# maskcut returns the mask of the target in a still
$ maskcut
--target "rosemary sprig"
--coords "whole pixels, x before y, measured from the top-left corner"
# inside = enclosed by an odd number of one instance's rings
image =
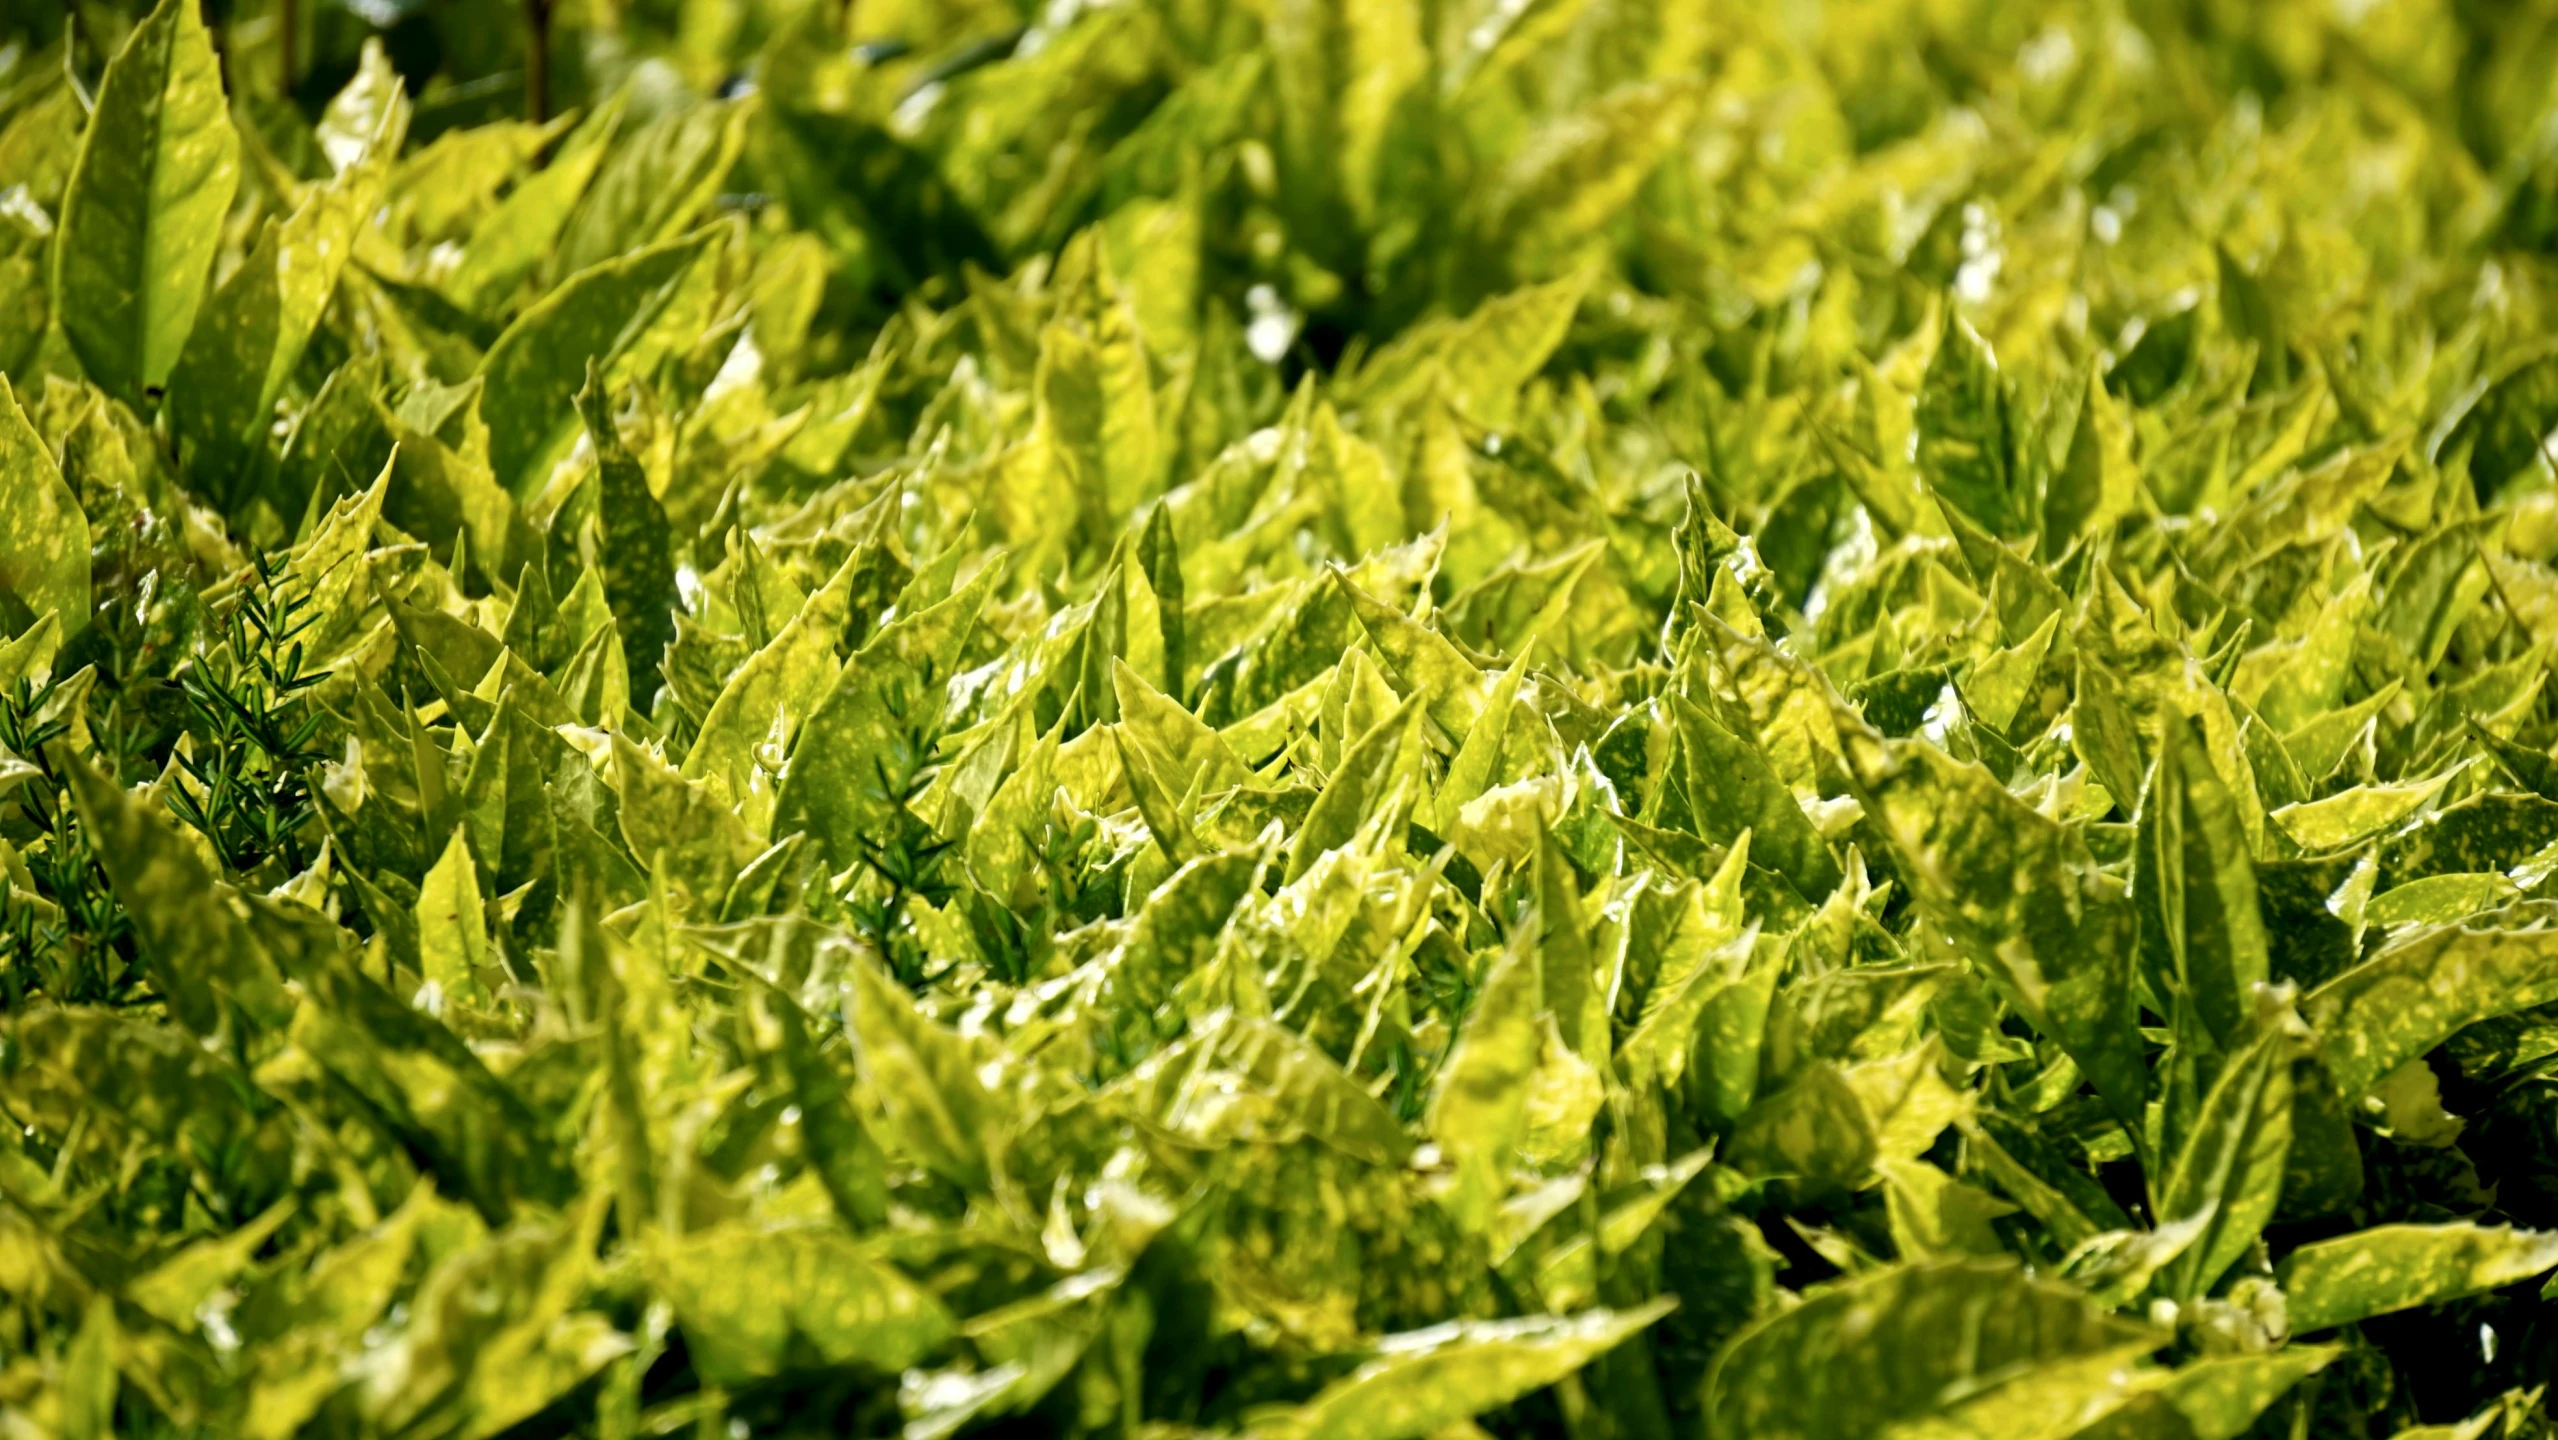
[[[862,838],[862,876],[845,902],[846,914],[854,930],[872,943],[901,982],[917,986],[930,982],[930,958],[907,913],[910,899],[919,898],[936,907],[947,902],[958,890],[944,869],[952,843],[912,809],[939,771],[943,726],[938,686],[928,666],[920,684],[891,686],[883,697],[893,721],[891,741],[875,762],[869,797],[888,804],[892,817],[882,836]]]
[[[41,996],[66,1004],[131,1004],[146,999],[130,921],[93,853],[47,749],[70,733],[70,721],[54,703],[61,686],[56,679],[39,686],[22,677],[0,695],[0,746],[36,768],[10,795],[11,830],[34,893],[0,882],[0,1006],[13,1009]]]
[[[312,768],[329,757],[328,747],[316,743],[326,717],[304,694],[327,678],[327,672],[309,670],[303,635],[318,618],[279,563],[261,555],[251,577],[217,614],[219,642],[186,666],[180,677],[193,745],[179,750],[178,762],[194,786],[170,786],[168,805],[177,816],[206,836],[227,869],[246,875],[271,867],[287,876],[304,868],[312,854],[305,832],[312,813]]]

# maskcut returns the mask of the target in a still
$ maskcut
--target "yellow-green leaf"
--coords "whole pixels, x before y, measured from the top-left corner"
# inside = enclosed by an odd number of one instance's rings
[[[139,405],[169,379],[193,325],[239,176],[240,139],[231,122],[217,57],[197,7],[184,0],[160,0],[109,63],[72,169],[54,252],[54,313],[91,379],[129,403]]]

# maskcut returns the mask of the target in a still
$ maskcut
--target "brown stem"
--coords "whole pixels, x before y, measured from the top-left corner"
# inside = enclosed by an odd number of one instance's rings
[[[208,33],[209,41],[217,62],[218,72],[226,95],[233,92],[231,60],[224,26],[217,16],[213,0],[199,0],[199,15]]]
[[[527,31],[526,100],[528,119],[537,124],[546,122],[550,110],[551,62],[551,37],[550,30],[553,0],[524,0]]]

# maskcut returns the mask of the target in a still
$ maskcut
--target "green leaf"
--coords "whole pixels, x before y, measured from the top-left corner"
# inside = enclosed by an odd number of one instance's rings
[[[50,677],[63,638],[63,626],[58,611],[51,610],[16,638],[0,645],[0,687],[15,686],[21,679],[38,686]]]
[[[2155,1210],[2165,1221],[2180,1222],[2207,1215],[2202,1231],[2168,1268],[2164,1283],[2171,1297],[2183,1302],[2204,1294],[2255,1243],[2280,1201],[2286,1162],[2293,1142],[2294,1066],[2303,1045],[2286,1013],[2258,1017],[2256,1038],[2229,1056],[2205,1097],[2156,1194]]]
[[[2390,785],[2361,785],[2320,800],[2287,806],[2273,812],[2269,818],[2303,851],[2315,854],[2340,850],[2378,834],[2408,818],[2442,791],[2451,778],[2448,773],[2423,780]]]
[[[676,583],[672,537],[666,516],[639,461],[626,448],[614,420],[596,359],[588,356],[583,387],[575,395],[576,410],[594,452],[599,485],[598,508],[605,593],[629,657],[634,697],[646,703],[655,693],[661,653],[672,638]]]
[[[1786,877],[1808,900],[1827,896],[1838,884],[1842,875],[1826,843],[1759,748],[1731,732],[1697,706],[1675,697],[1671,704],[1685,748],[1689,801],[1705,838],[1729,845],[1744,829],[1752,835],[1752,852],[1769,868]]]
[[[2069,609],[2068,598],[2046,572],[2019,555],[2011,543],[1990,532],[1959,508],[1940,501],[1938,508],[1976,585],[1985,591],[1993,603],[2001,631],[2010,645],[2026,646],[2046,620]]]
[[[501,895],[543,878],[550,871],[553,828],[545,823],[549,812],[549,790],[566,773],[581,773],[585,760],[573,754],[552,726],[566,720],[564,712],[543,716],[546,687],[528,671],[505,682],[494,711],[476,746],[459,792],[461,822],[469,831],[474,855]],[[557,708],[556,696],[548,696],[548,705]]]
[[[1876,1125],[1855,1088],[1835,1066],[1817,1062],[1807,1067],[1788,1085],[1760,1099],[1736,1122],[1729,1148],[1730,1164],[1755,1178],[1791,1180],[1808,1198],[1833,1197],[1863,1182],[1880,1149]]]
[[[1494,226],[1527,255],[1537,257],[1572,245],[1607,223],[1632,197],[1648,175],[1691,129],[1702,96],[1694,77],[1682,76],[1621,86],[1548,123],[1543,133],[1523,145],[1494,194]]]
[[[66,1354],[60,1392],[60,1433],[68,1440],[111,1440],[115,1427],[120,1339],[113,1297],[100,1292],[89,1300],[80,1326]]]
[[[1950,1258],[1965,1255],[1998,1256],[2006,1251],[1991,1222],[2018,1211],[2014,1206],[1956,1180],[1935,1167],[1917,1160],[1883,1159],[1874,1166],[1884,1181],[1888,1219],[1896,1252],[1906,1259]]]
[[[775,1005],[782,1031],[784,1061],[801,1113],[802,1132],[812,1163],[840,1218],[856,1228],[875,1227],[886,1218],[887,1194],[885,1157],[851,1105],[851,1084],[837,1062],[818,1050],[806,1013],[786,997],[777,997]]]
[[[2084,398],[2065,458],[2045,496],[2045,554],[2059,555],[2078,534],[2104,534],[2120,517],[2132,510],[2140,495],[2140,476],[2133,454],[2132,420],[2105,385],[2102,372],[2092,364],[2088,369]]]
[[[2303,1245],[2284,1258],[2278,1270],[2294,1331],[2305,1333],[2475,1294],[2533,1278],[2558,1266],[2558,1234],[2460,1222],[2440,1224],[2389,1224]]]
[[[2428,668],[2440,662],[2456,630],[2487,591],[2492,581],[2481,551],[2483,533],[2499,522],[2491,518],[2449,525],[2412,543],[2399,557],[2373,621],[2375,628],[2396,642],[2406,655]]]
[[[1849,737],[1849,763],[1869,815],[1879,822],[1919,902],[1999,984],[2030,1022],[2063,1045],[2118,1117],[2130,1123],[2139,1113],[2144,1080],[2131,996],[2132,906],[2114,893],[2058,824],[2015,799],[1979,766],[1960,764],[1930,745],[1885,741],[1867,732]]]
[[[1758,936],[1755,928],[1742,931],[1694,957],[1684,975],[1668,977],[1648,995],[1637,1027],[1617,1049],[1617,1062],[1628,1084],[1638,1088],[1656,1081],[1677,1086],[1695,1049],[1700,1025],[1728,989],[1750,983],[1747,973]],[[1684,918],[1682,940],[1701,949],[1710,941],[1710,923],[1703,912],[1701,887],[1689,886],[1689,912]],[[1725,863],[1737,889],[1739,867],[1745,864],[1749,835],[1745,831]],[[1708,1063],[1720,1063],[1718,1051],[1707,1051]]]
[[[804,1366],[862,1366],[893,1373],[924,1359],[953,1335],[957,1325],[940,1300],[830,1225],[801,1224],[766,1227],[734,1223],[665,1244],[652,1258],[656,1282],[670,1303],[705,1379],[731,1386]]]
[[[728,803],[758,832],[769,830],[772,783],[755,751],[768,742],[776,755],[787,755],[797,730],[835,680],[843,665],[837,653],[856,620],[858,602],[876,597],[863,593],[884,553],[873,539],[847,556],[823,586],[808,596],[780,631],[731,676],[712,705],[683,760],[682,771],[687,780],[709,780],[725,788]]]
[[[1941,1415],[1962,1397],[2030,1383],[2038,1372],[2092,1359],[2121,1366],[2163,1343],[2164,1337],[2107,1315],[2070,1287],[2028,1278],[2012,1260],[1955,1260],[1896,1266],[1816,1290],[1800,1305],[1760,1322],[1735,1339],[1716,1360],[1705,1383],[1705,1411],[1716,1432],[1786,1440],[1873,1434]]]
[[[1375,1357],[1286,1414],[1252,1425],[1252,1436],[1338,1437],[1342,1440],[1419,1440],[1565,1378],[1672,1311],[1673,1302],[1662,1300],[1628,1311],[1592,1310],[1569,1316],[1529,1316],[1505,1320],[1472,1320],[1382,1337],[1375,1345]]]
[[[420,888],[416,911],[421,973],[449,999],[475,1002],[485,996],[484,976],[492,960],[478,874],[467,845],[467,828],[457,826],[437,863],[428,871]]]
[[[17,601],[39,622],[50,617],[61,633],[85,628],[91,612],[92,571],[88,522],[46,444],[29,422],[5,376],[0,376],[0,513],[9,517],[5,531],[0,531],[0,593]]]
[[[2218,1213],[2217,1202],[2206,1201],[2201,1208],[2150,1230],[2112,1230],[2090,1235],[2072,1246],[2062,1265],[2063,1277],[2087,1290],[2095,1301],[2116,1309],[2132,1303],[2148,1290],[2154,1278],[2201,1239]],[[2039,1210],[2065,1199],[2046,1192],[2027,1208]],[[2001,1175],[2003,1186],[2019,1168],[2011,1160],[1992,1171]],[[2078,1214],[2080,1225],[2093,1224]]]
[[[1963,695],[1975,715],[1993,729],[2005,732],[2020,712],[2043,668],[2061,618],[2058,610],[2052,611],[2026,639],[2012,648],[1995,651],[1975,666],[1963,685]]]
[[[1056,763],[1063,721],[1033,741],[1028,755],[1020,759],[990,795],[963,843],[967,868],[979,886],[998,900],[1018,903],[1038,870],[1032,853],[1053,810]],[[994,742],[1007,747],[1000,752],[988,747],[1000,763],[1010,758],[1010,738]]]
[[[180,0],[162,0],[130,33],[107,68],[70,174],[54,255],[53,304],[65,337],[92,379],[129,404],[140,405],[171,377],[194,323],[239,176],[239,138],[230,121],[218,61],[197,7]]]
[[[365,162],[394,160],[406,138],[411,109],[407,87],[379,37],[368,36],[362,44],[355,73],[330,100],[314,129],[321,152],[333,173],[341,176]]]
[[[1516,945],[1503,949],[1484,976],[1449,1059],[1440,1069],[1426,1115],[1427,1128],[1454,1168],[1445,1200],[1462,1225],[1478,1231],[1487,1227],[1508,1190],[1508,1173],[1527,1123],[1527,1082],[1538,1064],[1540,1029],[1536,1020],[1539,989],[1535,957]]]
[[[1757,1096],[1768,1022],[1782,967],[1780,956],[1755,957],[1739,979],[1715,992],[1707,1001],[1697,1026],[1698,1063],[1691,1070],[1687,1096],[1708,1123],[1727,1127],[1740,1119]]]
[[[2387,928],[2410,924],[2436,925],[2454,923],[2522,897],[2514,882],[2499,872],[2453,873],[2423,877],[2373,896],[2363,912],[2366,924]]]
[[[198,461],[214,477],[239,469],[270,423],[275,402],[317,326],[350,252],[358,219],[373,208],[379,172],[365,170],[352,180],[313,188],[285,221],[267,225],[248,257],[219,288],[195,325],[170,379],[169,410],[178,429],[197,450]]]
[[[414,1152],[488,1221],[502,1224],[524,1207],[556,1208],[575,1192],[575,1173],[559,1154],[554,1139],[525,1099],[495,1073],[453,1031],[419,1013],[341,957],[302,975],[310,997],[294,1014],[291,1040],[313,1065],[362,1101],[359,1123],[381,1139]]]
[[[2339,1347],[2294,1344],[2267,1354],[2212,1356],[2189,1361],[2165,1378],[2158,1391],[2183,1417],[2196,1440],[2234,1440],[2250,1432],[2259,1416],[2308,1377],[2321,1371],[2344,1353]]]
[[[1587,276],[1573,275],[1516,290],[1484,302],[1462,321],[1418,331],[1362,368],[1356,380],[1360,389],[1375,392],[1421,381],[1433,360],[1445,366],[1449,397],[1464,413],[1484,422],[1495,422],[1563,341],[1587,291]]]
[[[1376,1165],[1393,1166],[1405,1162],[1414,1146],[1397,1119],[1326,1055],[1299,1035],[1269,1021],[1249,1017],[1236,1020],[1220,1037],[1219,1054],[1236,1071],[1280,1099],[1290,1117],[1303,1131],[1350,1155]]]
[[[2141,793],[2149,765],[2143,758],[2139,734],[2123,693],[2123,682],[2084,648],[2077,654],[2076,697],[2071,713],[2073,748],[2093,776],[2120,802]]]
[[[1335,567],[1331,576],[1348,596],[1360,624],[1399,681],[1401,694],[1420,696],[1429,715],[1445,734],[1463,739],[1483,716],[1485,705],[1481,673],[1439,632],[1385,605],[1350,584],[1343,571]]]
[[[960,1037],[930,1022],[917,1010],[912,997],[872,963],[855,965],[846,1016],[865,1087],[890,1120],[892,1139],[900,1148],[954,1184],[980,1191],[989,1183],[993,1153],[1003,1142],[999,1107],[978,1076],[972,1048]]]
[[[631,854],[653,873],[661,867],[687,910],[696,914],[712,913],[757,853],[757,839],[708,785],[689,781],[654,752],[633,743],[626,734],[611,737],[612,770],[619,794],[618,827]],[[502,844],[505,831],[502,821],[497,830]]]
[[[1508,667],[1492,687],[1478,722],[1466,731],[1454,756],[1450,759],[1435,796],[1432,829],[1443,833],[1455,827],[1465,806],[1483,795],[1491,786],[1502,761],[1521,686],[1535,653],[1537,637],[1531,635],[1519,648]]]
[[[1284,879],[1290,883],[1302,877],[1324,854],[1353,840],[1410,764],[1408,757],[1416,745],[1423,696],[1409,697],[1345,748],[1339,767],[1316,800],[1294,838]]]
[[[2314,780],[2333,774],[2375,719],[2398,699],[2402,689],[2401,682],[2393,680],[2369,697],[2306,721],[2282,736],[2283,744],[2304,776]]]
[[[590,366],[602,366],[610,376],[616,361],[640,341],[714,242],[706,233],[670,240],[594,266],[572,276],[523,313],[491,345],[477,372],[486,380],[481,412],[489,430],[489,461],[500,483],[521,501],[532,501],[549,482],[549,462],[564,450],[576,413],[570,402],[587,385]]]
[[[2033,533],[2033,476],[2017,473],[2022,446],[1998,362],[1981,336],[1948,304],[1942,331],[1919,391],[1916,419],[1918,469],[1936,495],[1996,537]]]
[[[2508,1396],[2462,1421],[2445,1424],[2407,1426],[2394,1432],[2390,1440],[2479,1440],[2508,1417],[2513,1392],[2508,1392]]]
[[[959,591],[920,612],[899,617],[851,657],[799,729],[776,801],[774,837],[806,831],[835,868],[860,860],[864,842],[885,834],[889,818],[906,798],[886,793],[881,766],[915,721],[932,718],[998,575],[990,565]]]
[[[556,274],[569,277],[630,253],[669,241],[693,225],[717,193],[740,154],[757,101],[751,99],[673,108],[619,141],[561,233],[553,260]],[[605,109],[618,111],[620,100],[617,96]]]
[[[2368,575],[2356,576],[2322,611],[2289,660],[2274,674],[2255,706],[2278,731],[2291,732],[2338,708],[2351,674],[2356,632],[2370,610],[2371,585]]]
[[[2153,989],[2172,1004],[2194,1004],[2214,1041],[2226,1046],[2247,1014],[2251,989],[2269,978],[2266,942],[2249,850],[2238,812],[2213,767],[2199,727],[2183,715],[2169,715],[2140,809],[2134,887],[2141,914],[2141,954]]]
[[[194,1328],[203,1307],[217,1289],[236,1279],[266,1242],[293,1213],[294,1205],[288,1198],[230,1232],[193,1243],[127,1285],[126,1297],[163,1323],[181,1330]]]
[[[524,179],[476,223],[464,248],[461,262],[444,284],[445,292],[465,310],[489,310],[534,273],[550,252],[604,159],[627,107],[625,97],[617,94],[583,119],[542,169]]]
[[[200,1035],[212,1036],[223,1028],[229,1008],[258,1026],[279,1026],[294,1010],[273,957],[232,902],[234,892],[220,883],[173,825],[66,748],[56,748],[50,758],[67,781],[83,825],[117,896],[131,917],[157,989],[168,1002],[172,1015]]]
[[[386,165],[378,150],[395,149],[407,122],[407,100],[395,83],[373,133],[359,142],[350,135],[352,161],[333,182],[308,188],[289,216],[264,228],[245,261],[221,284],[198,318],[170,378],[169,412],[182,437],[198,449],[197,460],[213,480],[239,470],[264,449],[264,435],[273,423],[275,406],[319,325],[360,229],[379,205]]]
[[[2485,494],[2535,473],[2548,475],[2552,465],[2545,451],[2545,437],[2558,418],[2558,356],[2544,343],[2524,353],[2463,400],[2442,448],[2469,447],[2469,473]]]
[[[1182,794],[1197,786],[1204,794],[1214,794],[1248,782],[1250,775],[1222,737],[1115,656],[1112,663],[1112,681],[1120,712],[1119,732],[1144,749],[1158,764],[1166,781]]]
[[[2558,932],[2442,927],[2412,933],[2303,996],[2300,1012],[2317,1033],[2319,1050],[2341,1093],[2359,1097],[2400,1064],[2422,1055],[2470,1024],[2558,1000]]]

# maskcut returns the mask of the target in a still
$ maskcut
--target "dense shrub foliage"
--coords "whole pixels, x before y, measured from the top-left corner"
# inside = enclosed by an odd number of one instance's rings
[[[2558,445],[2558,6],[2474,1],[1056,0],[265,0],[7,4],[0,99],[0,1437],[1192,1436],[1782,1440],[2546,1436],[2558,1243]]]

